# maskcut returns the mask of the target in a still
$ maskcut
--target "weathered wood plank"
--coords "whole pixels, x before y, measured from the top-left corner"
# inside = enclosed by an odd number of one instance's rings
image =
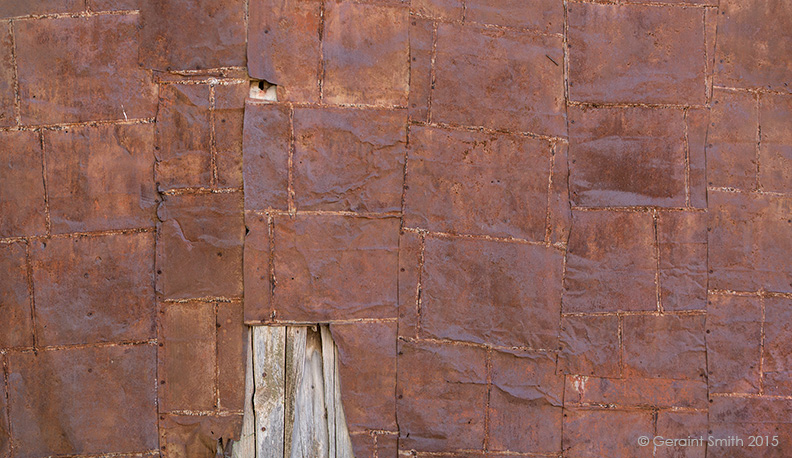
[[[330,336],[329,328],[324,325],[320,325],[323,364],[324,392],[324,398],[326,407],[329,439],[329,456],[335,458],[336,456],[336,430],[335,426],[336,410],[335,398],[333,393],[335,384],[335,355],[333,342]]]
[[[327,325],[315,326],[273,327],[257,326],[250,329],[251,354],[247,361],[246,398],[253,400],[245,404],[245,415],[241,440],[234,446],[232,458],[354,458],[341,399],[341,390],[337,364],[338,352]]]
[[[314,328],[307,328],[306,334],[305,355],[302,377],[296,394],[295,411],[295,417],[290,458],[330,458],[328,444],[328,432],[325,409],[323,378],[323,361],[320,333]]]
[[[256,458],[283,458],[284,449],[284,410],[285,388],[285,341],[286,333],[284,327],[259,326],[254,328],[254,398],[256,446]]]
[[[285,396],[284,457],[288,457],[292,456],[292,445],[294,434],[295,410],[296,406],[297,394],[302,382],[305,361],[306,347],[306,336],[307,328],[303,326],[288,326],[286,333],[285,387]]]
[[[333,390],[334,396],[334,401],[336,414],[334,422],[336,441],[336,453],[335,458],[354,458],[354,454],[352,448],[351,440],[346,422],[345,415],[341,398],[341,388],[340,379],[338,373],[338,354],[337,347],[333,344],[334,352],[334,375],[335,385]]]
[[[327,419],[329,435],[330,457],[335,458],[354,458],[347,426],[343,409],[337,360],[337,348],[332,338],[329,326],[321,325],[325,395],[325,400],[327,412]]]
[[[243,415],[243,423],[240,440],[234,443],[232,447],[232,458],[256,458],[255,416],[253,403],[254,383],[253,362],[254,358],[253,351],[253,328],[249,328],[247,339],[246,375],[245,376],[245,401]]]

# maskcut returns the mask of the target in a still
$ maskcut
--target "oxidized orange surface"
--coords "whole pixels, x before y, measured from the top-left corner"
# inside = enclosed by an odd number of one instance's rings
[[[791,456],[792,449],[792,86],[792,5],[788,0],[625,0],[617,2],[533,0],[0,0],[0,324],[0,458],[131,456],[174,458],[215,458],[219,441],[238,439],[243,412],[247,324],[328,323],[337,344],[344,410],[357,458],[554,456],[558,457]],[[639,438],[709,437],[745,440],[743,447],[694,444],[690,447],[642,446]],[[249,97],[251,78],[275,84],[278,102]],[[778,436],[778,446],[747,447],[750,435]]]

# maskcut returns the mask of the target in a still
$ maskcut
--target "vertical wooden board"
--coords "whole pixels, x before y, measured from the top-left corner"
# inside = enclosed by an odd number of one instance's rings
[[[335,358],[334,345],[330,334],[329,329],[326,325],[320,325],[324,378],[324,396],[326,407],[329,438],[329,452],[331,457],[336,457],[336,427],[335,429],[336,408],[334,392],[335,380]]]
[[[334,422],[336,441],[336,458],[354,458],[354,454],[352,448],[351,440],[346,422],[341,395],[341,391],[340,378],[338,374],[338,348],[333,343],[334,357],[334,377],[335,383],[333,393],[336,414]]]
[[[322,325],[321,330],[324,371],[325,397],[327,413],[327,420],[330,439],[331,458],[354,458],[350,439],[343,409],[343,404],[341,398],[341,391],[337,360],[338,358],[337,349],[328,326]]]
[[[254,328],[254,402],[256,434],[256,458],[283,458],[284,434],[285,363],[285,328],[279,327],[260,326]]]
[[[324,395],[322,349],[320,335],[315,329],[308,328],[306,334],[305,361],[301,382],[297,391],[297,397],[295,403],[295,419],[293,432],[290,458],[332,458],[328,445],[328,431]]]
[[[233,444],[232,449],[232,458],[255,458],[256,446],[255,423],[253,403],[254,384],[253,363],[254,359],[253,342],[253,328],[251,327],[248,332],[247,341],[248,352],[247,353],[245,383],[245,399],[243,415],[243,423],[240,440]]]
[[[338,352],[327,325],[317,327],[252,327],[249,337],[252,350],[247,362],[245,415],[241,440],[233,447],[233,458],[354,458],[341,399],[341,390],[337,364]]]
[[[307,328],[303,326],[288,326],[286,332],[285,386],[284,453],[283,457],[288,457],[292,456],[292,443],[294,440],[294,428],[297,394],[302,382],[305,362],[306,346],[306,338]]]

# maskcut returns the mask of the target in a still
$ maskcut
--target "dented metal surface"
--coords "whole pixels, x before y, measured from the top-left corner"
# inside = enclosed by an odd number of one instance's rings
[[[532,1],[430,0],[203,0],[196,2],[151,0],[0,1],[0,320],[1,324],[0,458],[65,456],[216,457],[230,454],[244,423],[247,325],[327,323],[338,346],[338,380],[354,453],[358,458],[530,456],[787,456],[792,453],[790,328],[792,211],[790,203],[792,83],[790,4],[783,0]],[[778,435],[782,442],[775,447],[641,447],[638,437]]]

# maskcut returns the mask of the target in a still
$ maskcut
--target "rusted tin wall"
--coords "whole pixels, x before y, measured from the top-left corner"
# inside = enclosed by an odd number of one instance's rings
[[[238,437],[244,403],[245,324],[329,323],[337,346],[347,422],[358,458],[544,456],[787,456],[792,453],[792,383],[788,342],[792,336],[792,154],[792,5],[786,0],[726,0],[582,2],[558,0],[49,0],[36,2],[0,0],[0,346],[3,374],[0,401],[0,457],[80,456],[215,457],[219,443]],[[741,437],[744,445],[643,446],[640,438]],[[277,85],[278,102],[248,98],[250,77]],[[778,436],[778,445],[748,447],[751,435]]]

